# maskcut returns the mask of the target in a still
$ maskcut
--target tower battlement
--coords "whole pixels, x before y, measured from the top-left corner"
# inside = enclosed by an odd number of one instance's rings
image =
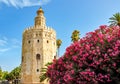
[[[34,29],[38,29],[39,30],[40,29],[35,27],[35,26],[32,26],[25,29],[23,32],[24,34],[26,32]],[[53,32],[56,33],[56,31],[53,28],[48,26],[43,29],[50,32]],[[41,30],[41,29],[40,30]]]

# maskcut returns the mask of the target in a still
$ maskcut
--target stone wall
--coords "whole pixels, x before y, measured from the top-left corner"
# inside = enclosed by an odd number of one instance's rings
[[[52,61],[56,55],[56,34],[55,30],[54,30],[51,28],[46,26],[45,22],[45,18],[43,14],[43,12],[40,8],[37,12],[38,15],[36,19],[35,17],[35,25],[32,27],[30,27],[25,30],[24,30],[23,34],[22,47],[22,61],[21,66],[22,64],[21,75],[21,83],[24,84],[49,84],[45,81],[42,83],[38,82],[40,81],[39,77],[41,73],[41,69],[45,67],[45,64],[49,63],[47,62],[52,62]],[[40,23],[38,23],[38,20],[43,21]],[[42,18],[41,16],[42,14]]]

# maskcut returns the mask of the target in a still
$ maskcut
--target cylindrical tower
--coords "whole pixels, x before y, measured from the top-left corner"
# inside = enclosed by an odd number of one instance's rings
[[[21,84],[48,84],[46,83],[41,83],[38,81],[40,81],[39,77],[41,73],[41,68],[44,68],[45,66],[45,64],[49,63],[47,62],[52,62],[52,61],[56,55],[56,33],[53,29],[46,26],[45,20],[44,13],[42,9],[41,7],[37,12],[37,16],[35,18],[35,24],[34,26],[27,29],[23,32],[22,49],[22,61],[21,66],[22,64],[21,75]]]

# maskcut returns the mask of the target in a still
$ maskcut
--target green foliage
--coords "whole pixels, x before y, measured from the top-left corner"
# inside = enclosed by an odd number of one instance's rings
[[[14,79],[16,79],[20,78],[20,74],[21,68],[20,66],[18,67],[17,67],[10,72],[10,75],[13,76]]]
[[[13,80],[14,79],[14,75],[10,73],[8,73],[5,77],[6,80]]]
[[[57,39],[56,42],[58,52],[57,53],[58,58],[59,56],[59,49],[62,43],[62,40],[61,39]]]
[[[62,40],[61,39],[57,39],[56,44],[57,42],[57,47],[58,49],[61,45],[62,44]]]
[[[5,80],[6,78],[9,73],[6,71],[1,72],[3,73],[2,80]]]
[[[44,66],[49,67],[47,66],[52,65],[52,62],[49,62]]]
[[[8,75],[8,72],[6,71],[2,71],[1,67],[0,70],[0,80],[5,80],[7,75]]]
[[[109,23],[111,23],[110,26],[118,26],[116,25],[120,26],[120,13],[118,13],[120,12],[116,13],[110,18],[108,19],[110,19]]]
[[[0,80],[2,80],[2,70],[0,66]]]
[[[46,73],[42,73],[42,75],[40,77],[40,82],[43,82],[46,78],[47,80],[47,76]]]
[[[71,37],[73,42],[75,42],[79,40],[80,39],[79,34],[80,36],[80,32],[78,30],[74,30]]]
[[[40,77],[40,82],[42,82],[47,79],[48,80],[49,80],[46,73],[47,72],[47,68],[42,68],[41,72],[42,72],[41,76]],[[48,62],[45,66],[47,67],[53,64],[51,63],[53,62]]]
[[[21,68],[20,66],[15,68],[9,73],[6,71],[2,71],[1,67],[0,69],[0,80],[12,80],[20,78],[20,74]]]

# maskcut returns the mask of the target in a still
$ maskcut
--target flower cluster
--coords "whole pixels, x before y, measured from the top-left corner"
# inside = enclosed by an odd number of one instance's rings
[[[57,60],[54,60],[53,64],[52,65],[48,67],[47,74],[47,75],[50,79],[50,84],[93,84],[107,84],[105,83],[114,84],[118,84],[116,83],[120,82],[120,27],[117,26],[111,27],[104,25],[103,25],[99,27],[100,28],[94,31],[95,32],[90,32],[86,34],[86,36],[81,39],[77,42],[75,42],[69,46],[66,50],[65,54]]]

